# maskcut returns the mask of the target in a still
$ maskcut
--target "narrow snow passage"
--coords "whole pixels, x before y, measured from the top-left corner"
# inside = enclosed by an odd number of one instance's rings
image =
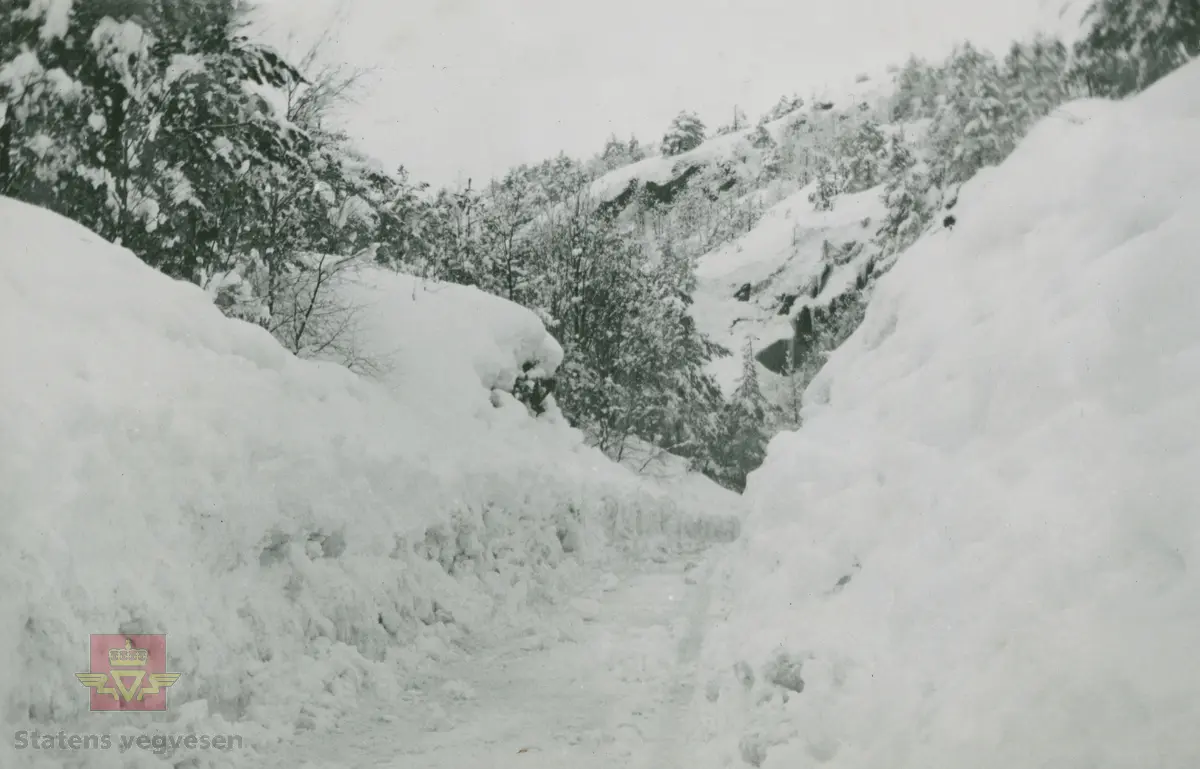
[[[695,664],[707,619],[710,592],[709,579],[714,552],[647,567],[643,571],[608,580],[572,604],[585,621],[566,637],[547,642],[544,636],[527,636],[412,681],[404,703],[383,708],[366,703],[331,732],[304,735],[277,758],[278,766],[349,769],[392,767],[399,769],[545,769],[611,767],[670,769],[681,758],[683,713],[695,687]]]

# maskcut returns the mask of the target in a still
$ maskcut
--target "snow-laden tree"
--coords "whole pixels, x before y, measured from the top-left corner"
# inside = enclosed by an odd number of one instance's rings
[[[912,55],[895,76],[896,89],[892,99],[891,115],[894,121],[901,122],[931,117],[936,107],[938,92],[938,80],[935,68],[922,59]]]
[[[1077,42],[1076,53],[1079,59],[1078,71],[1092,95],[1117,98],[1144,89],[1200,53],[1200,0],[1094,0],[1084,17],[1085,35]]]
[[[905,139],[902,133],[894,133],[889,140],[887,149],[888,159],[885,171],[887,179],[882,197],[886,210],[883,222],[876,234],[875,242],[884,256],[901,252],[916,241],[932,217],[932,207],[929,198],[930,181]]]
[[[747,475],[762,464],[769,439],[768,416],[771,407],[760,386],[752,342],[747,338],[742,351],[742,374],[737,387],[721,413],[718,438],[714,448],[714,466],[711,473],[718,482],[737,491],[744,490]]]
[[[255,189],[243,184],[250,169],[287,160],[305,140],[257,93],[280,89],[300,79],[299,73],[270,50],[239,36],[238,7],[232,0],[187,3],[147,0],[15,3],[8,0],[5,16],[13,23],[0,35],[0,102],[5,103],[5,138],[0,143],[0,185],[6,193],[48,206],[77,220],[107,238],[128,245],[147,262],[175,276],[197,281],[230,257],[230,240],[239,230],[229,217],[254,211],[242,196],[254,197]]]
[[[997,164],[1005,158],[1019,139],[1006,115],[1008,95],[1005,90],[1000,69],[994,57],[977,49],[968,43],[958,47],[948,60],[943,70],[944,95],[935,115],[930,137],[934,153],[932,167],[934,182],[943,189],[960,185],[984,167]]]
[[[872,120],[866,120],[853,130],[843,134],[839,137],[834,150],[843,192],[855,193],[870,189],[880,183],[883,167],[887,159],[887,140],[878,124]]]
[[[751,133],[749,137],[749,142],[751,146],[757,149],[763,150],[778,145],[764,124],[759,124]]]
[[[792,96],[783,95],[759,120],[759,124],[763,124],[769,122],[777,120],[801,109],[804,105],[805,101],[794,93]]]
[[[768,413],[771,431],[796,430],[801,427],[802,419],[803,395],[806,384],[796,358],[794,343],[787,346],[781,377],[773,393],[774,406]]]
[[[603,149],[589,164],[595,175],[599,176],[619,168],[638,162],[646,157],[645,151],[640,145],[636,137],[631,136],[628,141],[620,139],[613,133],[606,141]]]
[[[669,157],[679,155],[694,149],[704,142],[706,131],[706,126],[694,112],[683,111],[674,119],[664,135],[661,145],[662,154]]]
[[[274,51],[245,37],[237,0],[93,0],[86,3],[0,0],[0,15],[13,24],[0,28],[0,100],[5,118],[0,136],[0,191],[51,208],[124,245],[153,267],[205,287],[228,314],[261,324],[297,355],[353,358],[343,347],[354,310],[339,304],[332,288],[340,272],[379,254],[383,237],[397,244],[379,257],[388,262],[413,244],[407,218],[414,207],[411,185],[361,155],[327,117],[353,81],[352,74],[315,67],[315,57],[305,56],[301,65],[314,70],[308,78]]]
[[[541,294],[536,305],[567,353],[556,398],[564,413],[610,455],[620,460],[634,438],[691,458],[703,456],[709,444],[707,423],[718,391],[703,369],[717,351],[696,329],[688,308],[694,284],[692,261],[667,252],[651,260],[641,244],[622,233],[584,200],[582,205],[558,206],[541,221],[534,246],[539,264]]]
[[[809,194],[809,200],[813,205],[815,211],[828,211],[833,209],[836,198],[843,191],[843,181],[840,176],[838,168],[826,153],[819,153],[816,158],[814,165],[815,189]]]
[[[686,457],[699,467],[707,460],[721,403],[720,391],[703,369],[721,351],[699,334],[688,308],[695,285],[693,256],[684,249],[648,248],[642,239],[599,211],[589,193],[590,177],[580,164],[561,156],[536,166],[519,166],[486,187],[439,191],[418,210],[422,265],[429,276],[467,284],[516,300],[538,314],[567,353],[555,385],[555,401],[566,417],[611,457],[625,459],[629,448],[651,446]]]
[[[1024,135],[1034,123],[1046,116],[1072,96],[1069,80],[1070,56],[1068,49],[1060,40],[1038,35],[1032,41],[1014,43],[1005,60],[1003,73],[1010,131],[1019,136]]]

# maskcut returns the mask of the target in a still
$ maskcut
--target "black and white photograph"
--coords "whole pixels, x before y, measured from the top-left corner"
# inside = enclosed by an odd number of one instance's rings
[[[0,0],[0,732],[0,769],[1200,769],[1200,0]]]

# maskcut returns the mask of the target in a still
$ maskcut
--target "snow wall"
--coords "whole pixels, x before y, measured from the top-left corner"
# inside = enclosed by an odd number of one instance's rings
[[[1200,765],[1200,567],[1200,63],[1193,63],[1128,102],[1073,102],[1041,122],[1002,166],[982,172],[961,191],[955,230],[935,232],[914,246],[880,282],[864,322],[807,390],[803,429],[777,437],[746,492],[752,508],[728,566],[720,613],[730,611],[703,651],[712,678],[697,697],[696,766],[827,767],[831,769],[1086,769],[1170,769]]]
[[[0,198],[0,456],[0,716],[12,731],[43,728],[135,734],[149,729],[237,733],[260,746],[304,728],[322,728],[362,696],[393,697],[406,671],[465,652],[494,635],[555,611],[580,565],[626,551],[681,548],[736,536],[739,497],[710,485],[682,499],[643,481],[590,448],[553,411],[536,420],[506,392],[524,367],[552,375],[563,353],[531,312],[479,292],[366,269],[343,288],[358,304],[362,348],[379,363],[383,381],[368,381],[335,364],[297,360],[260,327],[225,318],[201,289],[170,279],[74,223],[38,208]],[[168,668],[183,675],[170,690],[166,714],[89,713],[87,691],[73,674],[88,670],[89,633],[167,633]],[[162,766],[153,753],[14,751],[8,738],[0,742],[0,765]],[[228,754],[177,754],[191,766],[223,765]]]

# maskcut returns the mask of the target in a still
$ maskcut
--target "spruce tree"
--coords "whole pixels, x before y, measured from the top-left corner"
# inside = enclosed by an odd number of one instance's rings
[[[842,190],[847,193],[856,193],[875,187],[880,181],[883,166],[887,157],[887,141],[877,123],[871,119],[860,124],[854,131],[845,134],[839,139],[836,150],[839,169],[839,176],[842,180]]]
[[[1069,80],[1070,53],[1060,40],[1038,35],[1031,43],[1015,43],[1005,61],[1004,76],[1006,83],[1006,94],[1014,130],[1021,136],[1033,125],[1072,97]]]
[[[946,94],[936,113],[930,131],[930,140],[933,150],[932,177],[935,184],[943,189],[960,185],[985,166],[998,164],[1011,150],[1016,140],[1005,118],[1007,103],[999,69],[993,57],[976,49],[968,43],[961,46],[952,54],[943,70]]]
[[[795,430],[801,426],[802,399],[804,387],[802,380],[802,373],[796,360],[795,351],[795,343],[788,345],[782,374],[783,378],[781,397],[777,417],[780,428]]]
[[[1086,33],[1077,44],[1076,53],[1079,59],[1079,71],[1092,95],[1116,98],[1144,89],[1200,53],[1200,0],[1094,0],[1084,17]]]
[[[896,91],[892,101],[892,120],[900,122],[931,117],[935,102],[936,95],[935,88],[936,79],[927,63],[913,55],[896,75]]]
[[[674,120],[663,137],[661,150],[663,155],[668,157],[682,154],[698,147],[704,142],[706,129],[704,124],[695,113],[683,111]]]
[[[815,211],[831,211],[834,207],[834,202],[842,187],[837,170],[827,155],[821,153],[817,158],[815,166],[816,187],[809,196],[809,200],[813,205]]]
[[[767,423],[769,405],[761,390],[758,378],[757,365],[751,341],[747,339],[742,351],[742,375],[738,385],[724,411],[719,447],[720,479],[725,485],[738,491],[744,490],[747,475],[762,464],[769,439]]]
[[[887,210],[882,226],[877,232],[875,242],[886,256],[903,250],[916,241],[931,217],[931,207],[927,199],[929,191],[929,179],[922,171],[901,132],[891,136],[888,147],[887,180],[882,197]]]

